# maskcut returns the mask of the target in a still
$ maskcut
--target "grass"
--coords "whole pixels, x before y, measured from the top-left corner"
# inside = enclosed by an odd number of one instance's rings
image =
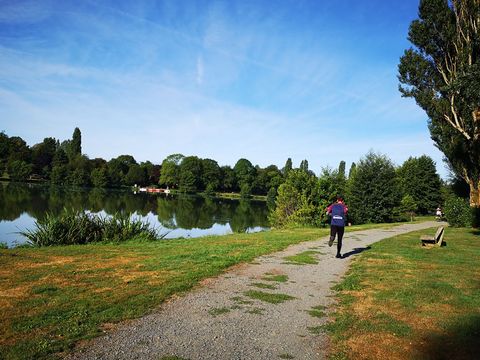
[[[287,282],[288,280],[288,275],[278,274],[277,275],[273,274],[268,274],[267,272],[263,278],[262,276],[262,280],[266,281],[279,282]]]
[[[296,298],[286,294],[269,293],[260,291],[250,290],[244,293],[244,295],[248,297],[266,302],[273,304],[278,304],[282,303],[286,301],[295,299]]]
[[[314,264],[318,264],[318,261],[315,256],[320,252],[317,251],[306,251],[296,255],[284,257],[284,261],[285,260],[287,264],[299,265]]]
[[[0,319],[0,358],[11,359],[41,359],[52,358],[55,353],[68,352],[76,342],[103,334],[103,325],[143,316],[174,294],[188,291],[203,279],[221,274],[235,264],[249,262],[259,256],[285,249],[289,245],[319,238],[327,234],[328,229],[287,229],[251,234],[239,234],[191,239],[155,241],[129,241],[116,244],[93,243],[94,244],[29,248],[0,249],[0,308],[2,312]],[[272,281],[286,281],[286,276],[266,275]]]
[[[43,219],[36,221],[34,228],[19,232],[22,235],[27,238],[31,245],[40,247],[44,246],[61,245],[74,245],[98,242],[120,242],[129,240],[133,238],[142,238],[146,240],[159,240],[167,234],[160,235],[149,223],[144,221],[140,218],[127,213],[116,213],[111,216],[103,216],[71,209],[64,209],[61,214],[57,215],[47,213]]]
[[[249,285],[254,286],[263,289],[268,289],[273,290],[277,289],[277,286],[272,284],[260,283],[256,282]]]
[[[214,308],[209,310],[209,314],[213,316],[216,316],[224,314],[229,312],[232,310],[229,308],[224,307],[220,308]]]
[[[265,310],[264,308],[251,308],[253,309],[248,309],[246,312],[250,314],[252,314],[263,315],[263,314]]]
[[[434,233],[435,229],[407,234],[381,241],[373,245],[371,249],[357,257],[343,281],[335,287],[339,304],[332,322],[323,327],[334,339],[332,358],[356,359],[379,358],[424,359],[474,359],[480,352],[478,338],[480,334],[480,269],[480,240],[478,230],[447,228],[445,236],[447,247],[425,249],[421,245],[419,239],[421,234]]]
[[[306,311],[313,317],[322,318],[326,315],[324,311],[322,310],[325,310],[325,306],[320,305],[318,306],[313,307],[309,310]]]
[[[325,332],[324,326],[316,326],[314,327],[308,327],[307,329],[314,335],[319,335]]]
[[[113,323],[142,316],[150,312],[172,295],[186,292],[198,284],[203,279],[221,274],[235,264],[250,262],[259,256],[282,250],[290,245],[327,236],[329,229],[296,228],[249,234],[238,234],[190,239],[156,241],[152,242],[136,240],[113,244],[105,243],[96,243],[81,245],[4,249],[0,248],[0,308],[2,312],[0,318],[0,359],[54,359],[56,353],[68,352],[78,341],[89,339],[102,334],[104,329]],[[265,274],[262,281],[287,282],[289,277],[281,274]]]
[[[236,297],[232,297],[230,300],[234,301],[237,305],[250,305],[254,303],[253,301],[249,300],[247,300],[239,296],[234,296]]]

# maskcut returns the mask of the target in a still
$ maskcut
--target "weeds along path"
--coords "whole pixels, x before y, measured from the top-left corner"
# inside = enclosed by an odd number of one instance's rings
[[[327,243],[328,237],[291,246],[284,251],[257,258],[253,263],[237,266],[221,276],[204,281],[199,287],[184,296],[173,298],[148,316],[122,324],[105,336],[92,340],[78,347],[67,359],[215,359],[322,359],[326,357],[328,339],[319,329],[327,320],[326,314],[333,301],[331,288],[346,271],[351,259],[357,254],[368,249],[368,245],[386,238],[409,232],[439,226],[435,221],[415,224],[406,224],[387,229],[376,229],[353,232],[346,232],[342,252],[346,258],[335,259],[336,243],[330,248]]]

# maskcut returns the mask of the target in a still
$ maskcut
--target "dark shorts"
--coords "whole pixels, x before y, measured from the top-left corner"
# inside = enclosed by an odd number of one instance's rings
[[[330,236],[335,237],[338,233],[338,240],[341,241],[343,237],[344,233],[344,226],[340,226],[332,225],[331,226]]]

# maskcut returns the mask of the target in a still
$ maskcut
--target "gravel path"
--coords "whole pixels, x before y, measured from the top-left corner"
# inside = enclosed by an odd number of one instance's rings
[[[204,281],[202,285],[182,297],[177,297],[163,304],[156,312],[136,320],[126,322],[110,333],[83,344],[77,348],[75,353],[68,355],[66,359],[152,359],[159,360],[169,355],[184,359],[325,359],[329,339],[323,334],[315,334],[309,329],[322,325],[328,320],[325,316],[315,317],[308,313],[313,307],[328,308],[333,302],[331,287],[346,271],[352,256],[367,249],[368,245],[385,238],[417,230],[438,226],[435,221],[416,224],[407,224],[388,229],[374,229],[349,233],[347,228],[342,249],[345,259],[335,259],[336,242],[330,249],[327,244],[328,237],[291,246],[284,251],[257,258],[253,263],[241,265],[218,277]],[[244,293],[250,291],[260,291],[265,293],[289,295],[294,298],[281,303],[275,304],[252,298]],[[283,258],[301,253],[309,250],[319,264],[295,265],[288,262]],[[254,283],[268,284],[276,289],[257,288]],[[273,281],[275,275],[283,275],[285,282]]]

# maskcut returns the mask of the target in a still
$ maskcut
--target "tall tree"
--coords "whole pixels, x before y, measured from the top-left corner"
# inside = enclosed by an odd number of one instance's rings
[[[308,172],[309,168],[308,160],[304,159],[306,160],[302,160],[300,164],[300,170],[302,170],[306,172]]]
[[[221,189],[224,191],[232,191],[236,190],[236,185],[237,183],[234,170],[229,166],[227,165],[221,167]]]
[[[401,167],[397,171],[402,194],[411,196],[413,200],[417,205],[418,212],[424,214],[433,213],[441,202],[441,181],[439,176],[436,171],[435,162],[429,157],[425,155],[418,158],[411,157],[405,161]]]
[[[177,186],[179,183],[179,166],[182,161],[185,157],[181,154],[172,154],[163,160],[161,167],[159,182],[160,185],[168,186],[173,187]]]
[[[147,181],[147,176],[146,169],[137,164],[134,164],[129,167],[129,169],[125,177],[125,184],[128,185],[146,185]]]
[[[408,49],[400,59],[399,70],[400,91],[404,97],[412,97],[428,116],[431,136],[437,146],[444,154],[452,170],[470,185],[470,206],[480,207],[480,0],[421,0],[419,7],[419,19],[413,21],[410,26],[408,38],[415,48]]]
[[[183,158],[179,168],[179,187],[181,191],[186,192],[194,192],[198,191],[201,187],[201,183],[202,165],[201,161],[198,157],[194,156],[190,156]]]
[[[357,163],[353,162],[352,163],[349,170],[348,176],[349,180],[354,174],[356,170],[356,164]]]
[[[74,130],[71,143],[70,142],[71,150],[71,154],[74,156],[81,155],[82,151],[81,144],[81,133],[79,128],[77,126]]]
[[[288,158],[282,171],[285,177],[286,176],[287,176],[290,171],[291,171],[293,166],[292,163],[292,159],[290,158]]]
[[[346,169],[346,165],[345,161],[341,160],[339,164],[338,173],[339,177],[341,177],[345,179],[346,175],[345,171]]]
[[[201,162],[202,166],[202,170],[201,177],[202,187],[208,191],[209,193],[217,190],[220,184],[221,173],[220,168],[218,164],[215,160],[209,159],[202,159]]]
[[[21,137],[14,136],[9,138],[9,153],[8,160],[11,161],[16,160],[23,161],[27,163],[31,163],[31,149]]]
[[[243,158],[238,160],[233,169],[240,188],[249,186],[251,188],[256,176],[256,169],[249,160]]]
[[[52,162],[56,152],[56,140],[53,138],[45,138],[42,143],[37,144],[32,147],[32,159],[33,171],[38,174],[49,175],[52,166]]]
[[[400,204],[401,198],[396,176],[395,169],[390,159],[384,155],[376,154],[371,152],[361,159],[352,178],[349,181],[349,192],[348,196],[349,214],[354,223],[371,223],[388,222],[392,221],[394,214],[394,208]]]

